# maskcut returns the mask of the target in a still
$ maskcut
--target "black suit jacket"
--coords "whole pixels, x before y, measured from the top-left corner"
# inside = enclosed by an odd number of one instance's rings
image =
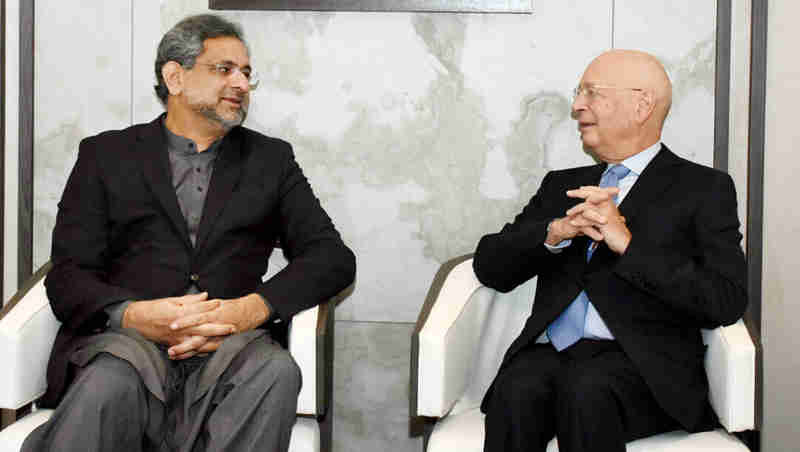
[[[637,367],[662,407],[690,432],[702,428],[706,418],[708,384],[703,365],[704,349],[699,329],[731,324],[742,316],[746,306],[746,268],[741,246],[734,185],[727,174],[680,158],[664,146],[645,169],[619,207],[633,238],[625,253],[619,257],[602,243],[587,264],[585,254],[589,241],[586,237],[575,238],[570,246],[556,255],[543,246],[548,223],[580,201],[566,196],[565,191],[584,185],[597,185],[606,164],[547,173],[535,196],[518,216],[498,233],[486,235],[480,240],[474,258],[475,273],[483,284],[504,292],[538,275],[533,311],[520,335],[506,352],[502,367],[514,358],[517,352],[533,342],[560,313],[584,290],[625,352]]]
[[[183,295],[193,281],[212,298],[235,298],[254,292],[261,294],[285,322],[296,313],[324,301],[353,282],[355,271],[355,257],[342,241],[297,164],[289,143],[236,126],[223,138],[204,207],[195,248],[191,243],[172,183],[164,132],[159,118],[152,122],[84,139],[61,200],[53,234],[52,267],[45,282],[53,312],[62,323],[48,364],[48,390],[40,403],[53,407],[60,399],[68,381],[68,360],[77,337],[103,331],[108,320],[103,308],[121,300],[139,300]],[[267,261],[278,239],[290,265],[264,283],[261,279],[267,268]]]

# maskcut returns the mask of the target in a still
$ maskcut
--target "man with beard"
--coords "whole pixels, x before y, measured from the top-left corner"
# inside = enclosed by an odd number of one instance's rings
[[[53,235],[52,268],[45,282],[53,311],[62,323],[48,364],[48,389],[39,404],[56,409],[51,419],[28,436],[24,451],[191,451],[287,451],[301,382],[298,368],[287,351],[270,336],[277,322],[287,323],[294,314],[329,298],[354,281],[355,260],[317,200],[286,142],[241,127],[257,80],[239,27],[215,15],[187,17],[164,35],[157,51],[155,91],[168,111],[152,122],[84,139],[63,195]],[[280,243],[289,265],[264,283],[261,279],[276,242]]]

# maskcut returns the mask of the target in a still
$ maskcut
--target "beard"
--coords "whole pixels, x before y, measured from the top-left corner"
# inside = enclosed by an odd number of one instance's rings
[[[242,124],[246,118],[248,109],[247,103],[244,100],[241,104],[239,109],[231,111],[232,117],[226,118],[219,114],[214,106],[208,104],[196,106],[195,110],[207,119],[221,126],[226,132],[230,130],[234,127]]]

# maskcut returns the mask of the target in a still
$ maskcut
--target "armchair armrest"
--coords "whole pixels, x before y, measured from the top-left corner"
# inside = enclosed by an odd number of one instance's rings
[[[749,430],[755,427],[755,348],[743,320],[726,327],[720,327],[713,330],[703,330],[703,339],[707,346],[705,365],[710,387],[709,398],[721,424],[730,432]]]
[[[472,267],[471,254],[447,262],[440,268],[429,291],[412,336],[411,381],[411,416],[427,416],[440,417],[446,414],[464,392],[469,383],[475,360],[479,353],[480,340],[493,291],[479,291],[482,286],[475,276]]]
[[[352,285],[326,302],[298,313],[293,318],[289,327],[288,338],[288,348],[293,358],[300,368],[303,379],[303,384],[298,399],[297,414],[324,417],[332,402],[335,310],[336,305],[352,293]]]
[[[300,368],[304,381],[298,397],[297,412],[301,414],[315,415],[317,411],[317,402],[316,398],[317,388],[317,347],[316,336],[320,306],[316,306],[296,314],[293,318],[290,326],[288,343],[290,353]]]
[[[289,329],[289,351],[300,368],[304,382],[298,397],[297,413],[304,415],[324,415],[327,407],[328,380],[332,377],[333,316],[335,299],[325,303],[305,310],[294,316]]]
[[[37,271],[9,301],[0,313],[0,362],[3,366],[3,370],[0,374],[0,408],[15,410],[35,400],[45,392],[47,362],[60,324],[53,314],[46,295],[43,280],[51,265],[47,263]]]

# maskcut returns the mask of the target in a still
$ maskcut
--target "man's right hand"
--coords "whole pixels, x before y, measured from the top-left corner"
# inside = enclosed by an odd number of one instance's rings
[[[123,314],[122,324],[123,328],[133,328],[149,340],[166,345],[173,346],[170,355],[171,359],[184,359],[199,353],[214,351],[218,348],[225,336],[236,333],[234,325],[224,324],[208,323],[181,330],[174,331],[169,327],[176,319],[189,315],[198,314],[216,309],[220,304],[219,300],[207,301],[207,293],[200,293],[183,296],[132,302]]]
[[[552,220],[548,228],[547,237],[546,235],[545,243],[551,246],[556,246],[564,240],[569,240],[579,235],[583,235],[581,229],[570,224],[570,217],[564,217]]]

